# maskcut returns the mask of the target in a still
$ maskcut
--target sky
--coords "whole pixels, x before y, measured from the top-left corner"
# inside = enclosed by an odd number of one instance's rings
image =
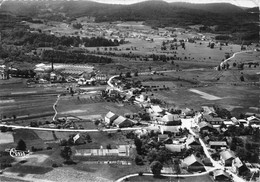
[[[163,1],[170,2],[181,2],[198,3],[217,3],[215,2],[222,3],[231,3],[238,6],[249,7],[254,7],[259,6],[259,0],[165,0]],[[140,2],[145,0],[92,0],[94,1],[102,3],[119,4],[131,4]]]

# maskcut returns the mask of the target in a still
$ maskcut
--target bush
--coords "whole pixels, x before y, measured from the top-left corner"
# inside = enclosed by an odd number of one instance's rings
[[[143,172],[139,172],[138,174],[139,176],[143,176]]]
[[[55,163],[53,164],[52,165],[53,168],[59,167],[58,164]]]

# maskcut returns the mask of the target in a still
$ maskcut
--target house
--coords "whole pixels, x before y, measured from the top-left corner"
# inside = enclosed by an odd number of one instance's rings
[[[181,125],[181,119],[176,119],[176,116],[171,114],[167,114],[165,115],[160,119],[162,123],[168,126],[176,126]]]
[[[184,116],[194,116],[195,114],[193,110],[194,109],[184,108],[186,109],[182,109],[182,113],[180,113]]]
[[[251,116],[247,118],[247,122],[248,120],[249,124],[254,125],[260,125],[260,119],[258,119],[258,118],[254,116]]]
[[[122,116],[119,116],[118,118],[114,120],[113,125],[119,128],[128,127],[129,127],[133,126],[133,122],[126,118]]]
[[[127,145],[119,145],[118,148],[118,155],[121,156],[128,156],[129,152],[129,146]]]
[[[151,105],[152,113],[155,115],[162,115],[163,110],[160,106],[156,105]]]
[[[168,139],[170,137],[166,134],[160,134],[162,135],[158,135],[158,141],[161,142],[162,142]]]
[[[186,167],[188,171],[205,171],[204,165],[203,164],[196,156],[192,154],[193,155],[187,156],[189,157],[184,158],[182,165],[185,169]]]
[[[203,121],[198,124],[200,131],[200,132],[204,133],[205,132],[210,132],[214,130],[213,126],[210,124],[204,121]]]
[[[211,141],[209,142],[210,148],[215,149],[226,149],[227,148],[227,144],[226,141]]]
[[[216,182],[231,181],[231,176],[226,172],[220,169],[216,170],[213,172],[213,177]]]
[[[114,120],[118,118],[118,117],[119,116],[114,113],[110,111],[106,114],[106,115],[104,120],[107,125],[111,125],[114,121]]]
[[[228,150],[220,152],[220,159],[225,166],[232,166],[232,162],[234,158],[235,160],[235,156],[234,154],[231,150]]]
[[[198,138],[193,137],[195,136],[190,135],[186,140],[186,142],[185,143],[187,148],[191,148],[189,147],[193,148],[197,148],[201,147],[201,145]]]
[[[181,152],[186,148],[185,144],[165,144],[165,148],[169,151],[172,152]]]
[[[203,115],[203,120],[208,123],[212,125],[220,125],[224,122],[223,119],[222,119],[218,117],[213,117],[210,115]]]
[[[248,167],[237,157],[232,161],[232,170],[233,172],[239,174],[237,175],[241,175],[249,171]]]

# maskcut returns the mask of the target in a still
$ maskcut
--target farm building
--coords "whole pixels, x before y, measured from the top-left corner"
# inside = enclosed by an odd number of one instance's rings
[[[203,115],[203,120],[208,123],[212,125],[220,125],[224,122],[221,118],[217,117],[213,117],[209,115]]]
[[[196,156],[192,154],[193,155],[187,156],[189,157],[184,158],[183,163],[182,162],[183,167],[187,168],[188,171],[205,171],[204,165],[203,164]]]
[[[249,124],[256,125],[260,125],[260,119],[258,119],[258,118],[254,116],[251,116],[247,118],[247,122],[248,120]]]
[[[165,148],[169,151],[172,152],[181,152],[186,148],[185,144],[165,144]]]
[[[217,181],[221,182],[226,181],[231,181],[231,176],[226,172],[220,169],[219,170],[215,170],[213,173],[214,180]]]
[[[101,146],[100,148],[86,149],[76,149],[75,152],[74,156],[129,156],[130,145],[119,145],[118,148],[114,149],[105,149]]]
[[[200,131],[201,132],[210,132],[210,131],[214,130],[213,126],[210,124],[206,122],[201,122],[198,124]]]
[[[191,148],[189,147],[193,148],[197,148],[201,147],[201,145],[197,137],[196,139],[194,136],[190,135],[187,139],[185,143],[187,148]]]
[[[104,120],[107,125],[111,125],[114,121],[114,120],[118,118],[118,117],[119,116],[114,113],[110,111],[106,114],[106,115]]]
[[[210,148],[215,149],[226,149],[227,148],[227,144],[226,141],[211,141],[209,142]]]
[[[128,127],[134,126],[133,125],[134,123],[128,119],[122,116],[120,116],[114,120],[113,125],[119,128]]]
[[[245,164],[237,157],[232,161],[232,170],[233,172],[238,174],[241,175],[244,173],[245,173],[249,170]]]
[[[234,158],[235,160],[235,156],[232,151],[228,150],[220,152],[220,159],[225,166],[232,166],[232,162]]]

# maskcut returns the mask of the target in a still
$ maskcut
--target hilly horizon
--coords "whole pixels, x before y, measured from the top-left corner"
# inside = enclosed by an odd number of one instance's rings
[[[88,0],[80,1],[58,1],[49,0],[45,1],[7,1],[0,7],[0,12],[7,12],[15,15],[48,20],[59,21],[65,21],[70,22],[79,17],[89,16],[94,17],[96,22],[133,21],[143,21],[145,25],[148,25],[154,28],[173,26],[188,27],[186,26],[200,24],[208,27],[213,26],[217,26],[216,32],[221,33],[230,33],[241,32],[243,36],[258,37],[259,31],[258,23],[259,21],[259,17],[257,13],[249,13],[252,12],[257,12],[257,8],[244,8],[228,3],[220,3],[198,4],[178,2],[170,3],[161,0],[149,1],[145,1],[129,5],[109,4],[100,3]]]

